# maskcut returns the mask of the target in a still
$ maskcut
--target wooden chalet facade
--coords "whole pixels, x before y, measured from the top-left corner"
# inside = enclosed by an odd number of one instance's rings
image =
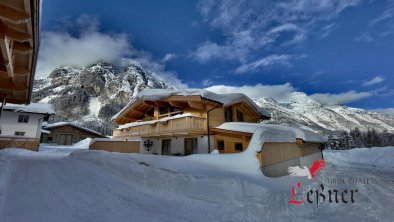
[[[215,149],[215,137],[221,134],[211,130],[225,122],[255,122],[270,118],[270,114],[259,107],[251,100],[243,94],[233,94],[221,95],[202,90],[188,91],[176,91],[156,90],[152,89],[143,91],[140,96],[131,102],[113,118],[113,121],[121,126],[113,131],[113,138],[122,139],[141,137],[140,153],[147,153],[171,155],[187,155],[195,153],[208,153]],[[247,148],[245,143],[243,149]]]

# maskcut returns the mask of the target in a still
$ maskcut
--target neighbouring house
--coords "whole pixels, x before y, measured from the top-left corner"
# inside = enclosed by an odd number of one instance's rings
[[[220,125],[225,122],[258,122],[262,120],[270,118],[270,114],[257,105],[249,98],[243,94],[238,93],[222,94],[218,94],[203,90],[191,90],[175,91],[159,89],[146,89],[140,93],[117,114],[112,118],[114,122],[120,126],[113,131],[113,138],[122,139],[126,139],[140,137],[140,153],[147,153],[169,155],[187,155],[197,153],[210,153],[214,148],[214,135],[211,129]]]
[[[28,105],[24,105],[14,104],[7,103],[3,108],[0,119],[0,148],[9,148],[14,147],[23,148],[35,151],[37,152],[40,140],[41,130],[43,122],[48,120],[49,116],[55,112],[51,104],[44,104],[32,103]]]
[[[60,145],[70,145],[78,142],[84,139],[89,138],[106,138],[105,136],[97,132],[92,130],[85,127],[80,126],[70,122],[56,122],[58,123],[46,124],[42,128],[49,133],[42,133],[41,143],[52,143]]]

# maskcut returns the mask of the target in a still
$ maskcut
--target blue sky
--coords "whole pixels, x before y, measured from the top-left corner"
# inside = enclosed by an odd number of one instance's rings
[[[388,109],[394,107],[394,81],[392,77],[394,68],[394,0],[297,0],[277,1],[255,0],[179,0],[109,1],[43,0],[41,26],[42,34],[37,76],[45,76],[55,67],[61,65],[75,65],[83,66],[101,58],[119,64],[134,62],[139,64],[179,87],[208,88],[218,91],[239,91],[244,92],[255,98],[266,96],[282,101],[286,101],[286,95],[294,91],[302,91],[323,103],[332,104],[337,103],[369,109]]]

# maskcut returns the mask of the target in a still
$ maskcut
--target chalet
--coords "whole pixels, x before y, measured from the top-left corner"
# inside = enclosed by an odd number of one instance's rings
[[[35,151],[37,151],[39,146],[41,131],[41,127],[44,121],[47,121],[50,115],[54,113],[54,111],[51,104],[42,104],[32,103],[28,105],[24,105],[14,104],[7,103],[3,108],[0,120],[0,148],[7,148],[14,147],[23,148]]]
[[[193,90],[173,91],[157,89],[148,89],[141,92],[116,115],[111,120],[120,126],[113,131],[113,138],[117,140],[129,141],[130,146],[139,147],[139,151],[134,148],[132,152],[146,153],[164,155],[186,155],[200,153],[209,153],[215,149],[222,153],[237,153],[252,149],[260,163],[261,170],[267,176],[281,176],[287,174],[286,170],[288,166],[307,165],[318,159],[322,158],[321,148],[325,138],[313,132],[307,130],[270,124],[258,123],[270,118],[270,114],[257,105],[249,98],[243,94],[236,93],[224,94],[218,94],[203,90]],[[250,144],[253,137],[261,137],[257,146],[251,148]]]
[[[101,134],[92,130],[75,124],[70,122],[56,122],[58,123],[46,124],[43,126],[43,130],[50,132],[42,134],[41,143],[52,143],[60,145],[70,145],[78,142],[84,139],[89,138],[106,138]]]
[[[270,118],[270,114],[257,105],[249,98],[243,94],[236,93],[228,94],[218,94],[203,90],[172,91],[159,89],[148,89],[141,92],[117,114],[112,119],[119,127],[113,131],[113,137],[125,139],[140,137],[140,153],[147,153],[169,155],[187,155],[197,153],[210,153],[214,148],[214,135],[211,129],[220,125],[225,122],[258,122],[262,120]],[[242,147],[242,149],[236,151],[241,151],[247,147]]]

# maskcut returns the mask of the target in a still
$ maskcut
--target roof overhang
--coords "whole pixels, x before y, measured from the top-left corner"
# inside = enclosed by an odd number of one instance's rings
[[[157,100],[144,100],[137,98],[134,102],[130,104],[123,110],[117,116],[113,121],[115,123],[120,125],[131,122],[135,121],[142,117],[151,109],[156,106],[170,106],[177,107],[183,109],[187,107],[190,107],[201,110],[208,110],[212,108],[218,107],[222,107],[224,105],[219,102],[204,98],[198,95],[182,96],[184,95],[173,95],[168,97]]]
[[[2,0],[0,3],[0,100],[7,103],[22,104],[29,104],[31,99],[32,88],[37,60],[39,44],[40,0]]]

